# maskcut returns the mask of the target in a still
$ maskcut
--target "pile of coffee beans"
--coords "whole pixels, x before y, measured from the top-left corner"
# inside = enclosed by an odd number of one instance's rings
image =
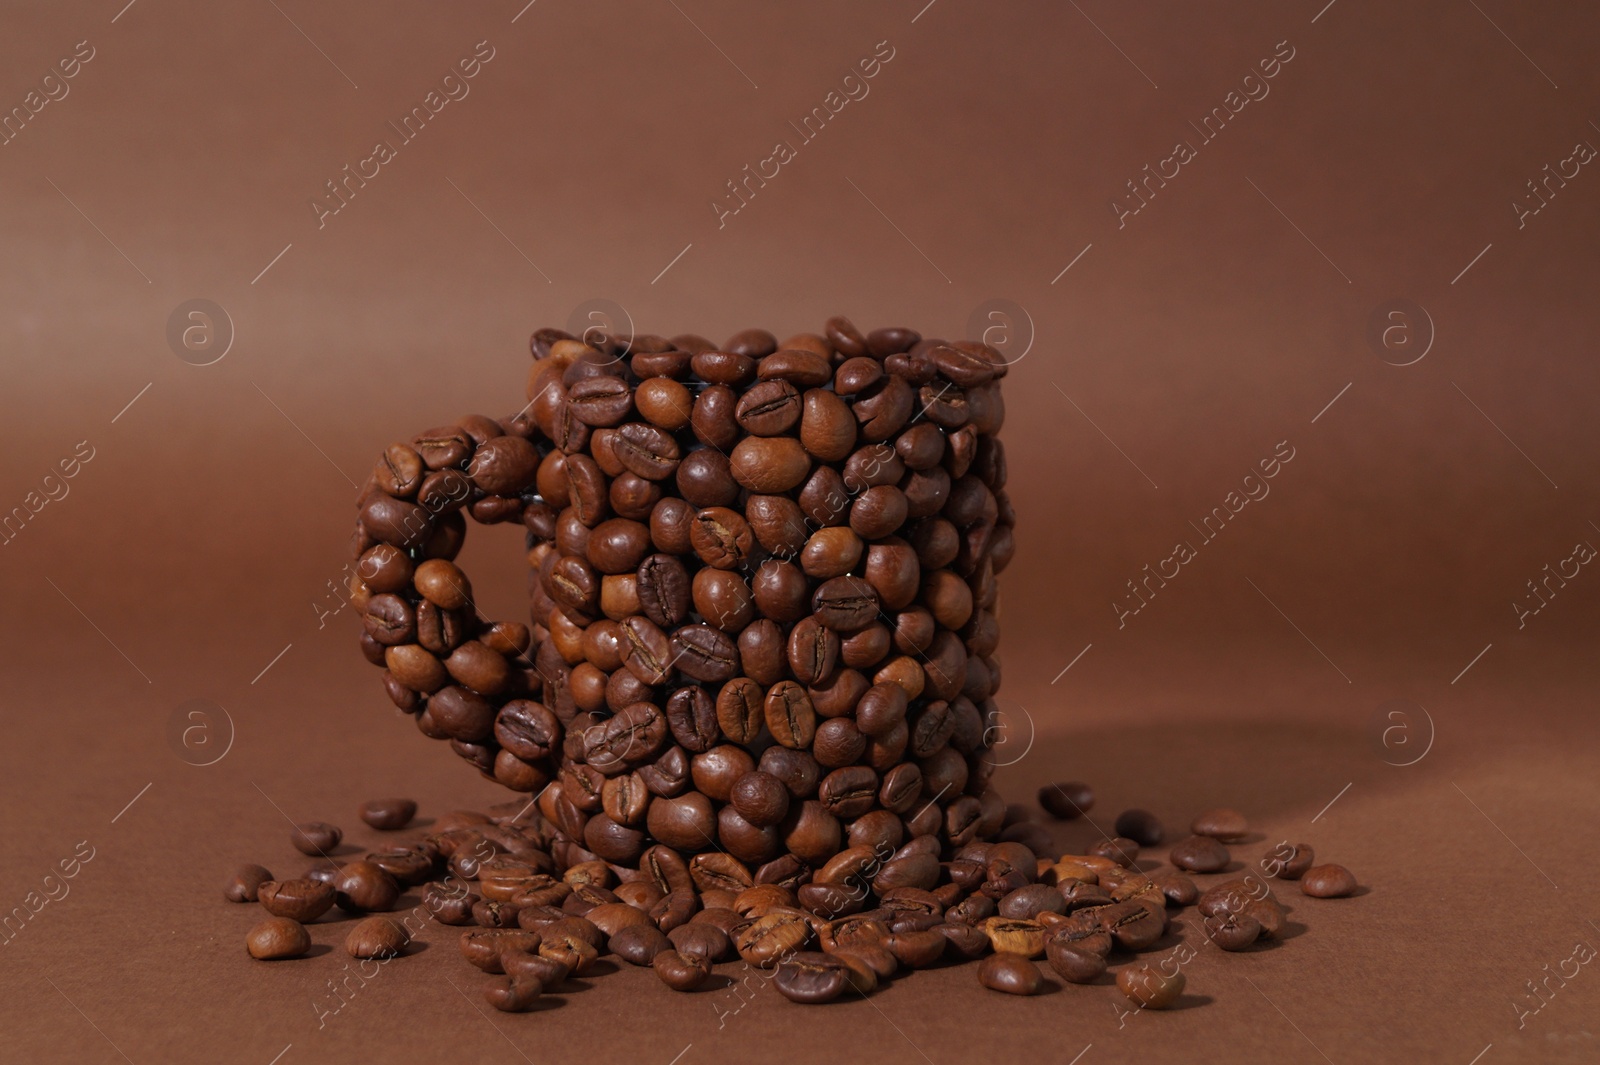
[[[257,902],[270,916],[245,935],[249,954],[264,961],[305,956],[323,917],[339,910],[357,921],[341,938],[350,957],[383,962],[403,956],[411,940],[428,936],[430,925],[460,926],[459,951],[467,964],[495,978],[484,987],[485,1001],[506,1012],[533,1009],[543,994],[578,990],[569,978],[595,974],[601,957],[652,969],[667,988],[685,992],[707,989],[716,965],[737,965],[741,988],[769,983],[791,1001],[812,1004],[869,993],[901,972],[974,961],[980,986],[1007,994],[1032,995],[1046,987],[1047,971],[1068,984],[1116,984],[1134,1010],[1170,1008],[1183,996],[1196,942],[1236,953],[1284,939],[1288,912],[1270,882],[1298,880],[1309,898],[1331,898],[1355,893],[1356,879],[1340,865],[1315,865],[1310,846],[1282,841],[1238,874],[1201,886],[1184,870],[1148,861],[1131,837],[1090,849],[1114,853],[1061,854],[1050,843],[1051,832],[1027,807],[1008,806],[999,842],[976,840],[955,847],[926,834],[884,854],[846,851],[795,881],[754,883],[657,843],[633,867],[587,859],[557,870],[558,828],[527,800],[439,817],[428,833],[341,863],[325,856],[298,878],[276,881],[262,865],[243,865],[223,887],[229,902]],[[1193,827],[1244,841],[1249,826],[1237,811],[1215,809],[1196,819]],[[899,862],[929,867],[925,888],[882,877]],[[1093,791],[1080,783],[1041,790],[1073,795],[1072,818],[1093,806]],[[1192,905],[1204,937],[1179,938],[1177,916]],[[1149,835],[1162,827],[1148,811],[1131,811]],[[296,847],[312,833],[299,825],[291,838]],[[1225,848],[1216,835],[1196,835]]]
[[[486,775],[515,790],[537,794],[557,872],[596,860],[630,872],[663,846],[679,853],[702,882],[731,890],[777,884],[823,906],[838,892],[816,875],[833,862],[875,856],[875,889],[932,889],[941,857],[1000,832],[1005,806],[989,785],[999,669],[996,576],[1012,558],[1014,516],[1005,491],[1001,354],[982,343],[928,339],[905,327],[861,332],[845,318],[829,319],[823,332],[779,339],[755,328],[716,344],[702,338],[536,332],[527,404],[510,418],[469,417],[388,447],[360,497],[353,599],[363,615],[362,647],[396,706]],[[455,564],[468,516],[482,523],[520,522],[527,531],[532,625],[480,617],[468,577]]]

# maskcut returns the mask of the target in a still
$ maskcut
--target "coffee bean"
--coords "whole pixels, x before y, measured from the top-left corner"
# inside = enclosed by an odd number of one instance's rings
[[[789,382],[781,380],[763,380],[749,388],[738,400],[735,413],[736,420],[745,431],[758,436],[777,436],[788,432],[801,420],[802,404],[800,394]]]
[[[303,854],[314,856],[325,856],[339,845],[342,839],[342,831],[337,827],[324,822],[305,822],[296,825],[290,839],[292,845]]]
[[[1298,843],[1290,845],[1286,848],[1282,845],[1273,849],[1267,858],[1263,858],[1263,869],[1269,876],[1274,875],[1289,880],[1299,880],[1314,864],[1314,852],[1310,844]]]
[[[751,771],[744,774],[735,781],[729,794],[729,799],[736,811],[748,822],[759,827],[775,825],[781,822],[787,814],[790,803],[790,794],[784,783],[775,776],[761,771]]]
[[[791,1001],[809,1004],[825,1003],[836,999],[850,985],[849,968],[844,962],[828,954],[816,952],[802,951],[785,956],[778,964],[772,979],[779,992]]]
[[[336,900],[336,891],[332,885],[314,879],[303,878],[280,881],[267,880],[258,885],[257,899],[269,914],[305,923],[313,921],[331,908]]]
[[[1053,971],[1069,983],[1086,984],[1095,981],[1107,968],[1104,955],[1083,947],[1066,937],[1054,936],[1046,942],[1046,958]]]
[[[399,798],[373,800],[363,803],[359,811],[361,819],[373,828],[386,831],[393,831],[405,828],[415,816],[417,805],[414,800]]]
[[[671,639],[673,662],[678,671],[694,680],[709,683],[718,683],[732,679],[739,673],[740,661],[736,645],[732,639],[717,628],[702,623],[683,626],[673,632]]]
[[[1341,865],[1331,863],[1314,866],[1307,870],[1300,879],[1301,891],[1308,896],[1318,898],[1334,898],[1352,895],[1358,886],[1356,879],[1350,871]]]
[[[653,481],[663,480],[675,471],[681,456],[681,449],[671,434],[656,426],[643,422],[628,422],[617,429],[612,445],[618,459],[624,467],[641,477]]]
[[[543,984],[538,978],[522,976],[504,978],[493,983],[485,990],[485,1000],[496,1009],[506,1012],[520,1012],[530,1010],[543,992]]]
[[[396,956],[403,950],[410,937],[398,922],[386,917],[369,917],[357,923],[345,937],[344,946],[347,953],[357,959],[382,959]]]
[[[742,565],[754,547],[755,539],[749,524],[742,515],[725,507],[709,507],[696,512],[690,531],[690,540],[694,550],[703,562],[718,569],[733,570]]]
[[[1159,819],[1147,810],[1133,808],[1118,815],[1115,824],[1116,835],[1132,839],[1141,846],[1156,846],[1164,839],[1164,829]]]
[[[1066,782],[1042,787],[1038,795],[1039,804],[1050,816],[1063,820],[1072,820],[1087,813],[1094,807],[1094,794],[1089,785],[1079,782]]]
[[[1207,936],[1221,949],[1232,952],[1244,950],[1254,943],[1261,936],[1262,925],[1247,913],[1222,913],[1203,919],[1203,925]]]
[[[815,712],[806,691],[794,682],[785,680],[778,683],[768,690],[763,703],[764,718],[769,732],[778,743],[786,747],[797,749],[809,747],[815,734]]]
[[[1036,995],[1043,986],[1043,978],[1035,964],[1025,954],[1005,951],[1001,951],[984,958],[979,964],[977,972],[979,981],[985,988],[1014,995]]]
[[[749,585],[739,573],[704,566],[695,575],[691,585],[694,608],[706,622],[725,633],[737,635],[755,618],[754,597]]]
[[[836,394],[824,389],[812,389],[805,394],[799,439],[806,451],[817,459],[826,462],[841,462],[854,450],[857,440],[857,424],[849,405]]]
[[[1114,837],[1096,842],[1087,850],[1090,855],[1106,858],[1121,866],[1131,868],[1136,862],[1140,846],[1133,840],[1125,837]]]
[[[336,883],[336,900],[340,908],[350,913],[392,910],[400,894],[400,887],[394,878],[373,862],[361,860],[343,865]]]
[[[1243,839],[1249,831],[1247,822],[1243,814],[1231,808],[1216,808],[1205,811],[1195,818],[1191,825],[1191,831],[1194,835],[1214,838],[1223,842],[1233,842]]]
[[[265,867],[254,864],[246,864],[239,867],[224,886],[224,899],[233,902],[258,902],[258,893],[261,886],[265,883],[273,880],[272,874]]]
[[[638,966],[651,965],[657,955],[664,951],[673,949],[672,944],[664,932],[646,919],[645,923],[627,925],[610,936],[608,942],[609,950],[631,964]]]
[[[254,926],[246,936],[247,951],[252,957],[263,960],[274,960],[298,957],[308,952],[311,946],[310,935],[299,922],[282,916],[270,918]]]
[[[762,437],[750,436],[736,444],[729,456],[731,474],[740,486],[757,493],[782,493],[799,486],[810,472],[811,460],[798,440],[791,437]]]
[[[686,954],[676,950],[663,950],[656,954],[651,963],[652,967],[663,982],[671,989],[685,992],[695,990],[705,983],[710,973],[710,962],[703,956],[696,954]]]
[[[1167,972],[1158,967],[1144,965],[1137,968],[1127,967],[1118,972],[1117,985],[1127,998],[1143,1008],[1165,1009],[1175,1004],[1182,994],[1186,983],[1185,975],[1181,971]]]
[[[1204,836],[1192,836],[1171,847],[1168,858],[1178,868],[1194,872],[1211,873],[1220,871],[1226,867],[1230,859],[1227,849],[1215,839]]]

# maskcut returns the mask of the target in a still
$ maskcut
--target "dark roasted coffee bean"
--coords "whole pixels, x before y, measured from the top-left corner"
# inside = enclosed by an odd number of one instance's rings
[[[672,661],[676,669],[692,679],[706,683],[718,683],[732,679],[738,674],[740,663],[737,647],[732,639],[719,629],[703,623],[683,626],[671,634]]]
[[[711,749],[720,739],[716,706],[702,687],[696,685],[678,689],[668,700],[666,708],[667,717],[674,739],[688,751],[695,753]]]
[[[728,457],[714,447],[691,450],[684,458],[677,469],[676,484],[680,495],[696,507],[726,506],[737,502],[740,492],[739,485],[732,479]]]
[[[715,814],[710,800],[697,790],[674,798],[659,797],[649,805],[647,816],[647,827],[650,835],[668,846],[690,853],[703,850],[715,844]]]
[[[1220,871],[1226,867],[1230,859],[1227,849],[1214,838],[1202,836],[1191,836],[1174,845],[1169,852],[1168,859],[1178,868],[1193,872],[1212,873]]]
[[[1043,987],[1043,978],[1036,965],[1025,954],[1010,952],[998,952],[983,959],[979,964],[977,972],[979,982],[987,989],[1018,995],[1034,995]]]
[[[329,910],[335,902],[336,892],[332,886],[317,880],[304,878],[281,881],[268,880],[257,885],[257,899],[266,911],[276,917],[282,917],[305,923],[311,922]]]
[[[1133,808],[1119,814],[1115,823],[1116,835],[1132,839],[1141,846],[1154,846],[1160,844],[1164,836],[1164,829],[1158,818],[1147,810]]]
[[[801,684],[813,685],[832,675],[837,665],[839,649],[839,639],[836,633],[824,627],[812,616],[800,620],[790,632],[787,650],[788,663],[794,676]]]
[[[826,720],[817,726],[812,746],[814,756],[821,765],[827,768],[838,768],[855,764],[865,753],[867,740],[854,721],[847,717],[837,717]]]
[[[306,855],[326,857],[342,841],[342,831],[336,826],[323,822],[305,822],[296,825],[291,835],[290,840],[295,849]]]
[[[661,951],[673,949],[668,936],[648,920],[641,924],[631,924],[620,929],[609,937],[608,944],[609,950],[631,964],[638,966],[649,966]]]
[[[1310,867],[1300,879],[1301,890],[1305,895],[1316,898],[1334,898],[1347,896],[1353,894],[1359,885],[1351,871],[1341,865],[1329,863]]]
[[[238,902],[258,902],[258,893],[261,886],[265,883],[273,880],[272,874],[265,867],[254,864],[246,864],[239,867],[224,886],[224,897],[227,901]]]
[[[736,636],[751,623],[755,616],[754,597],[749,585],[741,575],[735,572],[702,566],[695,575],[691,585],[694,608],[708,624],[725,633]]]
[[[658,626],[665,628],[675,627],[687,619],[691,604],[689,574],[681,561],[671,554],[659,553],[645,558],[639,565],[637,571],[637,587],[642,613]]]
[[[649,618],[635,615],[622,622],[622,656],[625,667],[640,681],[648,685],[658,685],[666,682],[673,667],[673,650],[667,634]]]
[[[755,543],[754,535],[747,521],[738,512],[722,507],[711,507],[696,512],[690,531],[690,539],[694,550],[703,562],[716,568],[730,570],[738,568],[748,557]]]
[[[757,366],[757,376],[763,381],[782,379],[802,389],[815,388],[830,381],[834,372],[829,360],[816,350],[792,348],[778,351],[760,360]]]
[[[1123,837],[1114,837],[1097,841],[1087,850],[1090,855],[1106,858],[1123,867],[1130,868],[1134,866],[1139,852],[1139,845],[1134,840]]]
[[[673,435],[658,427],[644,422],[628,422],[616,430],[612,445],[618,459],[624,467],[647,480],[660,481],[673,474],[680,460],[681,450]]]
[[[578,381],[568,390],[568,403],[574,417],[593,427],[616,427],[626,420],[633,408],[632,392],[626,381],[619,377],[597,376]]]
[[[531,1009],[543,992],[543,984],[539,979],[529,976],[504,977],[492,983],[485,991],[485,1000],[496,1009],[505,1012],[522,1012]]]
[[[1094,789],[1076,780],[1070,780],[1064,784],[1047,784],[1038,790],[1038,803],[1050,816],[1060,820],[1072,820],[1094,809]]]
[[[809,454],[824,462],[836,462],[844,460],[854,450],[857,440],[857,424],[849,405],[836,394],[824,389],[812,389],[805,394],[800,433],[801,443]]]
[[[1225,842],[1233,842],[1243,839],[1249,832],[1248,824],[1243,814],[1231,808],[1215,808],[1206,811],[1197,816],[1191,825],[1191,831],[1194,835],[1210,837]]]
[[[735,783],[754,769],[754,758],[742,747],[726,743],[694,756],[691,760],[691,772],[695,786],[704,795],[719,803],[729,801]]]
[[[1278,845],[1261,862],[1261,868],[1267,876],[1275,876],[1290,880],[1299,880],[1314,864],[1314,851],[1310,845],[1303,843],[1289,844],[1285,842]]]
[[[820,783],[817,795],[828,811],[838,817],[850,819],[860,816],[869,810],[875,802],[879,786],[879,778],[871,768],[864,766],[847,766],[827,774]]]

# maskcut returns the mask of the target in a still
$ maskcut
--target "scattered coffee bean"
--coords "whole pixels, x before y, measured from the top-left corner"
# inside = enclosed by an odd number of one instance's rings
[[[1204,836],[1191,836],[1174,845],[1169,852],[1169,861],[1178,868],[1193,872],[1210,873],[1221,871],[1228,865],[1230,858],[1227,848],[1213,838]]]
[[[252,957],[263,960],[273,960],[299,957],[309,951],[311,942],[308,932],[298,921],[285,917],[272,917],[254,926],[246,937],[247,950]]]
[[[400,894],[399,883],[380,867],[371,861],[362,860],[349,863],[342,867],[336,886],[336,897],[339,907],[351,913],[392,910]]]
[[[984,958],[978,966],[978,979],[985,988],[1010,994],[1026,996],[1036,994],[1043,985],[1043,978],[1037,966],[1023,953],[999,952]]]
[[[785,957],[778,964],[773,977],[774,983],[780,993],[792,1001],[809,1004],[825,1003],[837,998],[850,984],[850,969],[846,963],[828,954],[813,952],[796,952]]]
[[[1089,848],[1089,855],[1108,859],[1121,866],[1132,868],[1136,862],[1140,846],[1135,840],[1121,836],[1100,840]]]
[[[342,831],[336,826],[323,822],[304,822],[296,825],[291,835],[290,840],[295,849],[306,855],[325,857],[338,846],[342,839]]]
[[[1305,872],[1300,881],[1301,890],[1307,896],[1326,899],[1347,896],[1353,893],[1358,886],[1354,875],[1347,869],[1341,865],[1329,863],[1312,867]]]
[[[304,923],[314,921],[332,907],[336,899],[336,892],[333,886],[317,880],[304,878],[281,881],[264,881],[258,887],[258,901],[269,914]]]
[[[1191,825],[1191,831],[1194,835],[1214,838],[1224,842],[1235,842],[1244,838],[1249,832],[1248,824],[1243,814],[1234,809],[1224,807],[1207,810],[1195,818]]]
[[[1116,835],[1131,839],[1141,846],[1154,846],[1160,844],[1164,837],[1164,829],[1159,819],[1149,811],[1135,808],[1124,811],[1116,818],[1115,827]]]
[[[1117,984],[1124,995],[1142,1008],[1165,1009],[1175,1004],[1185,989],[1186,979],[1184,973],[1180,970],[1169,973],[1157,967],[1145,965],[1136,968],[1130,966],[1118,971]]]
[[[362,820],[375,829],[387,831],[395,831],[405,828],[415,816],[418,804],[413,800],[400,798],[370,800],[362,805],[359,812]]]
[[[375,916],[360,920],[347,935],[344,942],[345,949],[352,957],[360,959],[388,958],[398,955],[409,941],[409,937],[400,924],[388,917]]]
[[[1104,955],[1088,949],[1065,937],[1058,936],[1046,941],[1046,958],[1051,968],[1063,979],[1071,983],[1084,984],[1091,983],[1106,971],[1107,965]]]
[[[1264,861],[1264,871],[1270,875],[1274,873],[1281,878],[1289,880],[1299,880],[1314,864],[1314,850],[1309,844],[1295,843],[1286,848],[1275,848]]]
[[[224,887],[224,896],[226,900],[234,902],[257,902],[259,888],[264,883],[273,879],[272,874],[262,866],[254,864],[246,864],[239,867]]]

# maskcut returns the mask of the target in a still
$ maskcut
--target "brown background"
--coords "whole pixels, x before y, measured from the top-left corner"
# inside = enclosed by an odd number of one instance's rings
[[[1520,229],[1510,202],[1579,140],[1600,144],[1596,19],[1557,2],[1160,5],[910,3],[755,6],[722,2],[343,4],[12,4],[0,42],[0,106],[11,108],[81,39],[96,55],[0,154],[6,511],[86,439],[96,456],[0,553],[8,734],[0,765],[7,833],[0,910],[19,905],[81,840],[96,856],[0,953],[0,1056],[17,1061],[440,1061],[872,1060],[949,1062],[1012,1054],[1089,1064],[1157,1055],[1279,1061],[1594,1061],[1600,977],[1587,966],[1519,1029],[1514,1000],[1582,943],[1599,944],[1594,629],[1599,578],[1585,569],[1520,631],[1511,603],[1581,540],[1596,542],[1595,176],[1588,166]],[[1007,793],[1074,776],[1099,786],[1098,823],[1145,804],[1178,829],[1204,805],[1238,804],[1260,829],[1242,860],[1289,836],[1356,870],[1367,893],[1327,903],[1288,893],[1295,935],[1274,949],[1223,957],[1190,930],[1189,1008],[1118,1021],[1114,989],[1065,987],[1034,1001],[983,993],[967,968],[920,974],[870,998],[803,1013],[767,989],[719,1028],[731,989],[672,997],[648,973],[624,971],[531,1016],[481,1016],[480,983],[442,931],[317,1028],[341,954],[263,966],[239,949],[255,910],[221,903],[218,885],[241,859],[297,872],[284,818],[328,817],[354,832],[359,799],[411,793],[430,815],[502,797],[397,719],[355,649],[352,609],[319,620],[344,561],[354,489],[383,443],[471,411],[503,416],[521,405],[528,332],[607,298],[649,332],[817,329],[830,313],[957,337],[985,300],[1010,299],[1032,319],[1033,345],[1007,380],[1007,442],[1021,547],[1003,582]],[[496,57],[321,230],[307,202],[483,39]],[[885,39],[895,58],[721,230],[708,203]],[[1111,604],[1283,440],[1296,456],[1220,536],[1120,630]],[[1122,229],[1106,204],[1287,39],[1295,58]],[[481,600],[492,616],[522,615],[517,534],[491,530],[466,548]],[[168,315],[196,296],[224,306],[236,336],[215,365],[186,365],[167,344]],[[1437,334],[1421,362],[1395,367],[1366,341],[1373,309],[1400,296],[1424,306]],[[188,699],[213,700],[211,747],[172,740],[168,725]],[[1094,829],[1073,825],[1062,844],[1086,847]]]

